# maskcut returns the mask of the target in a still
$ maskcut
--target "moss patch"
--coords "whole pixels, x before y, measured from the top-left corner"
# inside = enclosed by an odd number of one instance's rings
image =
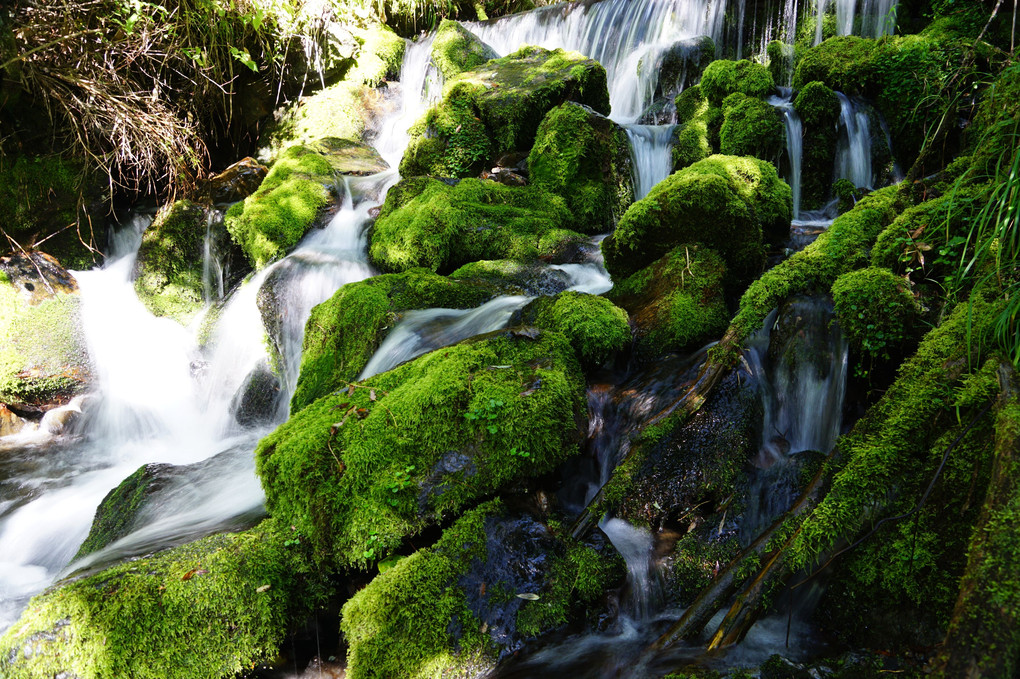
[[[885,268],[869,267],[843,274],[834,282],[831,290],[837,319],[841,328],[853,347],[871,361],[887,361],[892,359],[904,345],[913,333],[912,327],[917,317],[917,304],[907,288],[906,281]]]
[[[563,196],[580,232],[593,234],[609,232],[634,199],[630,150],[626,134],[620,126],[581,104],[567,102],[555,108],[546,115],[538,129],[534,145],[528,157],[528,167],[532,184]]]
[[[631,336],[627,313],[604,297],[571,291],[567,291],[553,297],[544,297],[536,300],[523,310],[523,316],[527,322],[562,333],[570,341],[583,365],[590,368],[601,366],[615,353],[624,349],[630,342]]]
[[[134,286],[139,298],[153,315],[170,317],[186,325],[202,307],[204,302],[203,277],[204,244],[207,228],[207,213],[205,207],[183,199],[163,208],[144,234],[136,261]]]
[[[498,54],[455,20],[443,19],[436,31],[432,46],[431,59],[445,80],[449,80],[466,71],[471,71],[492,59],[498,58]]]
[[[838,98],[834,91],[822,82],[812,81],[803,86],[794,101],[794,107],[803,122],[802,188],[802,209],[816,209],[822,207],[830,192],[833,174],[833,160],[837,148],[840,107]]]
[[[509,258],[526,261],[553,256],[569,242],[584,242],[584,236],[564,229],[574,223],[562,198],[536,187],[509,187],[489,180],[465,179],[453,185],[425,177],[412,177],[401,182],[389,192],[371,234],[369,254],[374,265],[385,271],[403,271],[418,266],[441,272],[447,272],[471,261]]]
[[[789,230],[792,201],[790,187],[780,180],[772,164],[755,159],[726,156],[713,156],[675,173],[654,187],[647,197],[635,203],[622,218],[615,232],[602,243],[607,268],[614,277],[625,277],[650,264],[677,245],[700,241],[718,252],[738,279],[745,280],[757,274],[764,264],[763,233],[772,239]]]
[[[385,274],[343,286],[328,300],[314,308],[305,329],[300,373],[291,402],[291,412],[295,413],[315,400],[356,379],[396,321],[398,313],[409,309],[440,308],[474,308],[495,295],[492,287],[475,283],[451,280],[426,270],[412,270],[402,274]]]
[[[774,107],[759,99],[738,93],[728,96],[723,105],[724,115],[720,134],[720,150],[722,154],[738,156],[752,156],[776,164],[785,147],[786,140],[785,128],[780,115]]]
[[[775,85],[772,75],[766,66],[747,60],[734,61],[721,59],[712,62],[704,71],[700,85],[703,92],[710,102],[717,105],[721,104],[726,97],[734,93],[741,93],[750,97],[763,98],[773,93]]]
[[[214,679],[235,674],[259,661],[274,657],[292,622],[311,611],[321,600],[321,573],[308,567],[300,547],[285,545],[292,532],[270,519],[245,533],[217,535],[143,559],[126,563],[56,588],[33,599],[19,621],[0,638],[0,671],[12,679],[67,674],[86,679],[117,676],[144,678]]]
[[[706,158],[719,148],[718,134],[721,124],[722,110],[718,107],[713,107],[705,96],[699,84],[685,89],[676,99],[676,103],[679,128],[672,150],[673,166],[674,170],[679,170]]]
[[[303,409],[261,442],[255,454],[270,513],[292,524],[311,539],[319,559],[346,565],[365,565],[385,556],[408,536],[517,479],[545,474],[577,450],[575,417],[581,406],[583,382],[573,350],[562,334],[531,329],[503,331],[436,351],[369,379],[356,388],[323,397]]]
[[[725,262],[715,252],[699,244],[690,244],[677,247],[647,267],[616,283],[609,294],[610,298],[628,310],[635,326],[637,347],[640,352],[647,355],[658,355],[672,351],[690,351],[707,342],[720,337],[730,319],[723,295],[727,282]]]

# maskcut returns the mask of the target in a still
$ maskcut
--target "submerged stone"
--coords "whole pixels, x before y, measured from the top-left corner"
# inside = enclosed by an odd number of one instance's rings
[[[73,396],[86,390],[91,382],[91,367],[81,323],[81,303],[75,279],[50,256],[38,251],[27,255],[11,255],[0,258],[0,402],[19,414],[36,414],[69,401]]]
[[[320,560],[347,566],[365,566],[387,555],[410,536],[515,481],[547,473],[577,451],[577,419],[581,414],[584,384],[573,349],[561,334],[531,328],[493,333],[439,350],[321,398],[299,411],[260,443],[256,453],[258,473],[266,491],[268,510],[310,538]],[[464,456],[460,463],[450,465],[455,456]]]
[[[567,100],[581,103],[604,115],[610,113],[605,69],[596,62],[577,53],[526,47],[509,56],[489,61],[474,70],[463,72],[445,84],[443,101],[433,107],[411,128],[411,140],[400,165],[401,176],[426,175],[441,177],[469,177],[492,165],[495,159],[508,152],[526,152],[532,147],[540,122],[548,111]]]

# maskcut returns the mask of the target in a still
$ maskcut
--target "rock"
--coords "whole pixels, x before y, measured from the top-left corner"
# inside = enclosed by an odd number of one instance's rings
[[[152,223],[144,233],[136,261],[134,286],[139,298],[153,315],[170,317],[186,325],[204,306],[203,262],[208,219],[207,207],[185,200],[181,200],[160,209]]]
[[[301,370],[290,406],[293,414],[315,400],[355,380],[393,327],[400,312],[412,309],[441,308],[467,309],[476,307],[496,295],[494,285],[469,281],[458,281],[439,276],[427,270],[413,270],[400,274],[385,274],[342,286],[330,299],[315,307],[306,326],[301,362]]]
[[[735,280],[744,282],[759,274],[764,263],[763,234],[770,241],[783,241],[788,237],[792,210],[792,195],[789,186],[781,180],[771,164],[757,159],[726,156],[713,156],[673,174],[654,187],[648,196],[632,205],[621,219],[616,231],[601,243],[607,269],[616,278],[628,276],[645,267],[678,245],[698,241],[717,251],[722,257]]]
[[[382,271],[397,272],[420,266],[443,274],[476,260],[512,259],[528,263],[537,259],[563,261],[571,245],[587,241],[584,235],[568,230],[575,222],[561,197],[537,187],[508,187],[492,181],[467,179],[452,184],[423,177],[412,177],[401,180],[389,193],[370,235],[369,255],[373,264]]]
[[[549,111],[540,125],[527,163],[532,184],[562,196],[574,218],[578,230],[592,235],[610,232],[634,199],[630,145],[626,134],[620,126],[586,106],[572,102],[567,102]]]
[[[39,430],[54,436],[68,434],[82,418],[84,405],[89,397],[85,395],[75,396],[69,403],[50,410],[45,413],[39,423]]]
[[[579,544],[561,531],[523,514],[509,510],[497,499],[465,514],[459,521],[445,531],[437,544],[404,558],[356,594],[343,608],[341,627],[348,642],[348,677],[354,679],[371,676],[419,676],[423,669],[452,676],[470,669],[473,676],[520,650],[528,640],[601,609],[606,590],[620,580],[624,571],[622,561],[609,546]]]
[[[312,228],[322,223],[325,209],[338,198],[339,189],[336,182],[336,171],[328,152],[308,146],[292,146],[286,150],[274,164],[257,191],[243,201],[232,206],[225,215],[225,224],[232,238],[240,246],[255,269],[260,269],[270,262],[283,256]]]
[[[336,137],[326,137],[308,145],[309,148],[322,154],[329,162],[336,174],[351,176],[367,176],[388,170],[389,166],[379,153],[374,147],[364,143]]]
[[[411,140],[400,165],[401,176],[470,177],[493,165],[494,159],[507,152],[527,152],[532,146],[540,123],[549,110],[568,100],[587,105],[600,114],[609,115],[609,103],[605,71],[601,65],[574,52],[526,47],[509,56],[489,61],[474,70],[461,73],[446,84],[442,101],[431,108],[411,129]]]
[[[236,422],[244,427],[256,427],[269,425],[276,421],[282,400],[280,380],[273,372],[266,361],[260,361],[258,365],[247,375],[242,385],[232,400],[230,409]]]
[[[804,86],[798,93],[794,101],[794,107],[802,121],[803,129],[802,184],[802,209],[816,209],[822,207],[828,199],[832,182],[837,143],[839,136],[840,103],[834,91],[821,82],[813,81]]]
[[[604,297],[571,291],[565,291],[553,297],[542,297],[533,301],[520,312],[511,322],[538,326],[562,333],[571,343],[583,366],[589,369],[600,367],[615,354],[628,347],[632,338],[627,313]]]
[[[49,255],[36,252],[26,255],[13,255],[0,258],[0,402],[20,415],[37,414],[64,403],[88,388],[91,380],[90,364],[80,318],[80,300],[75,279]]]
[[[647,267],[615,283],[608,297],[628,311],[635,328],[635,342],[638,353],[644,357],[652,357],[671,352],[690,352],[721,336],[728,324],[730,316],[725,301],[725,291],[729,283],[726,266],[717,253],[699,244],[684,244],[674,249]]]
[[[29,423],[24,419],[14,413],[4,405],[0,403],[0,437],[16,434],[23,430]]]
[[[528,263],[511,260],[482,260],[464,265],[451,273],[450,278],[454,279],[484,281],[495,286],[504,294],[524,294],[529,296],[552,295],[562,292],[571,286],[569,276],[564,272],[540,263]]]
[[[449,80],[463,72],[472,70],[499,56],[495,51],[456,21],[443,19],[436,31],[432,46],[431,59],[445,80]]]
[[[742,156],[750,156],[768,161],[777,166],[780,157],[786,147],[786,136],[784,123],[777,109],[764,101],[738,93],[728,95],[723,104],[723,122],[720,132],[720,152],[727,155]]]
[[[233,164],[220,173],[210,178],[208,188],[211,200],[215,203],[230,203],[242,200],[256,191],[268,172],[268,168],[252,158],[248,157]]]
[[[702,92],[714,106],[721,104],[726,97],[734,93],[740,93],[750,97],[762,99],[772,94],[775,89],[775,82],[767,66],[746,60],[734,61],[721,59],[713,61],[705,68],[700,85]]]
[[[110,676],[130,676],[142,679],[213,679],[236,674],[276,655],[287,634],[289,621],[301,619],[322,603],[325,587],[323,573],[306,561],[299,535],[269,519],[247,532],[221,534],[112,567],[96,574],[63,583],[34,598],[20,619],[0,639],[0,674],[11,677],[58,676],[94,679]],[[102,630],[105,643],[95,643],[95,630]]]
[[[722,122],[722,108],[711,105],[699,85],[685,89],[676,99],[675,103],[679,125],[672,151],[674,171],[682,169],[710,156],[719,146],[718,137]]]
[[[341,565],[365,566],[425,528],[512,484],[550,472],[577,451],[577,418],[581,417],[584,382],[572,347],[561,334],[533,329],[527,333],[501,330],[432,352],[359,383],[356,387],[325,395],[301,410],[259,443],[256,453],[257,470],[266,492],[267,510],[310,538],[320,560]],[[443,461],[461,455],[465,458],[439,479],[434,474]]]
[[[652,68],[658,71],[658,77],[652,102],[642,114],[639,121],[643,124],[668,124],[674,121],[676,112],[674,101],[679,94],[700,80],[702,72],[714,60],[715,48],[714,41],[708,36],[699,36],[678,41],[658,55],[653,63],[646,63],[644,58],[638,66],[640,72],[647,68]]]

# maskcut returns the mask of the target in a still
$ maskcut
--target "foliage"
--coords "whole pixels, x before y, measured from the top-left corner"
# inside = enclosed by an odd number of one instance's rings
[[[907,286],[907,282],[887,269],[870,267],[842,274],[834,283],[831,290],[835,308],[836,317],[841,329],[852,345],[873,363],[891,360],[912,334],[911,330],[917,314],[916,303]]]
[[[499,56],[493,50],[456,21],[443,19],[437,28],[432,45],[432,61],[446,81],[464,72],[472,70]]]
[[[720,152],[725,155],[742,156],[751,156],[777,164],[786,143],[785,128],[779,114],[775,108],[762,100],[735,93],[726,98],[723,105],[724,115],[723,122],[720,132]]]
[[[715,60],[704,71],[700,85],[704,94],[713,104],[718,105],[730,94],[739,93],[756,98],[764,98],[774,92],[775,84],[772,74],[766,66],[747,60],[734,61],[726,60]]]

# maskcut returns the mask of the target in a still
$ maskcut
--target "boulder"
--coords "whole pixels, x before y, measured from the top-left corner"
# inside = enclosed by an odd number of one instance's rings
[[[548,111],[567,100],[587,105],[600,114],[609,115],[609,103],[605,69],[596,62],[577,53],[526,47],[509,56],[489,61],[474,70],[463,72],[445,84],[443,99],[412,127],[410,143],[400,165],[401,176],[428,175],[439,177],[469,177],[492,165],[495,159],[508,152],[525,152],[530,150],[540,123]]]
[[[588,369],[600,367],[614,355],[630,345],[631,334],[627,313],[604,297],[567,290],[553,297],[542,297],[532,302],[521,311],[518,320],[561,333],[569,340],[583,366]]]
[[[242,200],[256,191],[268,172],[268,168],[252,158],[246,157],[230,166],[220,173],[210,178],[208,184],[208,190],[210,198],[214,203],[231,203]]]
[[[720,152],[727,155],[740,156],[750,156],[777,164],[786,147],[786,138],[785,127],[780,114],[776,108],[762,100],[737,93],[728,96],[723,103],[723,123],[720,130]]]
[[[186,324],[202,309],[204,302],[203,266],[206,234],[208,229],[208,208],[187,200],[181,200],[160,209],[152,223],[145,231],[136,259],[134,287],[139,298],[150,312],[157,316],[165,316]]]
[[[86,390],[91,382],[90,363],[80,317],[81,300],[77,292],[77,281],[52,257],[38,251],[27,255],[23,254],[0,257],[0,402],[19,415],[38,414],[69,401],[73,396]]]
[[[802,193],[802,209],[816,209],[822,207],[829,196],[833,175],[834,163],[839,135],[840,104],[836,93],[822,82],[812,81],[801,88],[794,101],[794,107],[803,124]]]
[[[457,21],[443,19],[436,31],[432,44],[431,59],[445,80],[449,80],[466,71],[471,71],[493,59],[498,58],[498,54]]]

